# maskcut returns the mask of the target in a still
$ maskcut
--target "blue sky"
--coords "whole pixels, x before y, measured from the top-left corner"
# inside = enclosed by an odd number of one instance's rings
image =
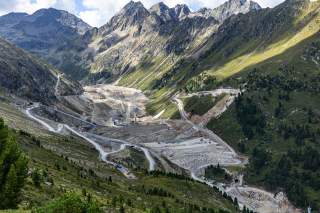
[[[91,25],[98,27],[104,24],[118,11],[126,4],[130,1],[128,0],[0,0],[0,16],[10,12],[26,12],[30,14],[34,12],[39,9],[44,8],[54,7],[54,8],[66,10],[78,16]],[[171,7],[183,3],[188,5],[194,11],[200,8],[204,7],[213,8],[225,2],[227,0],[162,0],[166,4]],[[272,7],[282,2],[284,0],[255,0],[263,7]],[[139,0],[148,8],[154,4],[159,2],[160,0]]]

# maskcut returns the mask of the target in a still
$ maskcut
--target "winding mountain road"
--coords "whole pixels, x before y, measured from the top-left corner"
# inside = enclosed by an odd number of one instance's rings
[[[244,186],[241,179],[241,183],[235,183],[225,187],[220,183],[214,183],[197,174],[200,170],[204,168],[209,165],[203,165],[196,170],[190,170],[191,177],[195,180],[206,184],[211,187],[215,186],[221,191],[226,193],[233,198],[237,198],[240,207],[246,206],[252,210],[263,213],[271,213],[280,212],[278,213],[286,212],[295,213],[300,211],[292,206],[287,199],[285,195],[281,192],[281,197],[276,196],[271,193],[255,187]],[[227,148],[230,153],[231,151],[234,161],[230,162],[226,162],[230,165],[243,165],[248,162],[239,159],[241,159],[231,146],[230,146],[218,136],[210,130],[206,128],[201,125],[194,124],[188,117],[187,113],[185,112],[183,102],[179,98],[178,94],[171,99],[176,104],[178,108],[182,118],[187,122],[192,125],[195,130],[206,133],[215,142]],[[214,91],[206,91],[197,93],[189,94],[188,97],[190,97],[193,95],[202,95],[211,94],[212,96],[216,96],[224,93],[232,95],[238,95],[240,90],[230,89],[219,89]],[[219,160],[220,166],[225,164],[223,157],[221,163]],[[226,108],[232,104],[228,101]]]
[[[59,73],[57,76],[57,81],[54,89],[55,91],[55,93],[54,93],[56,97],[59,97],[60,93],[59,95],[59,85],[61,81],[61,76],[63,75]]]
[[[108,155],[117,153],[123,150],[128,146],[131,146],[136,148],[142,150],[149,164],[149,171],[151,171],[155,170],[156,164],[156,163],[149,151],[149,150],[144,147],[138,146],[134,144],[128,143],[128,142],[115,139],[106,139],[105,142],[112,141],[116,141],[120,143],[121,143],[120,148],[117,150],[109,152],[106,152],[101,145],[92,139],[85,135],[85,132],[82,132],[73,128],[66,124],[63,124],[59,123],[57,128],[52,127],[52,126],[45,121],[36,116],[31,111],[42,106],[38,103],[35,103],[35,104],[29,107],[25,110],[26,115],[33,120],[34,120],[39,123],[51,132],[59,134],[62,134],[63,128],[83,139],[93,145],[95,149],[99,152],[100,158],[100,159],[106,163],[116,167],[123,175],[130,179],[132,179],[136,178],[129,170],[122,165],[115,163],[106,159]]]

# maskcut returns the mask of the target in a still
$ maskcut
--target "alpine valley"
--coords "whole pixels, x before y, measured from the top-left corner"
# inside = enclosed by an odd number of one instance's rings
[[[256,2],[249,0],[229,0],[215,8],[204,8],[194,11],[182,3],[171,8],[160,2],[147,9],[141,2],[129,2],[100,28],[92,27],[76,16],[66,11],[50,8],[40,9],[32,14],[12,12],[0,17],[0,212],[50,212],[54,213],[111,212],[148,212],[152,213],[183,212],[221,213],[234,212],[285,213],[320,212],[320,0],[287,0],[272,8],[263,8]]]

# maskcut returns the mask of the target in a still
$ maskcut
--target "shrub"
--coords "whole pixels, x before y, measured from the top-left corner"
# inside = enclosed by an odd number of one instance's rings
[[[92,199],[85,199],[83,198],[79,195],[75,193],[68,193],[57,199],[58,200],[53,201],[45,206],[40,208],[34,209],[33,212],[38,213],[98,213],[103,212],[100,206],[97,202]]]

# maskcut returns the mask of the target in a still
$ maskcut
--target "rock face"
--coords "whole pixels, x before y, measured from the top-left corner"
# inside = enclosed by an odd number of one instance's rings
[[[191,12],[188,6],[181,4],[171,9],[163,3],[156,4],[149,9],[145,8],[141,2],[130,2],[106,24],[99,28],[92,28],[74,16],[64,11],[52,9],[42,9],[31,15],[23,13],[12,13],[0,18],[0,35],[22,48],[41,57],[77,80],[94,83],[101,83],[114,80],[120,75],[131,72],[139,67],[149,63],[150,59],[165,58],[171,58],[170,64],[165,64],[168,66],[185,56],[194,54],[203,45],[207,42],[208,38],[216,32],[218,28],[226,19],[235,14],[247,12],[260,9],[259,5],[249,0],[232,0],[215,9],[205,9],[195,12]]]
[[[266,45],[274,39],[274,38],[279,37],[284,34],[291,30],[296,19],[300,17],[309,6],[309,0],[288,0],[274,8],[270,9],[269,8],[261,10],[258,12],[253,12],[245,16],[234,16],[224,22],[216,33],[214,39],[214,45],[210,48],[216,50],[220,48],[225,48],[224,45],[231,43],[238,39],[242,39],[244,45],[247,45],[248,39],[253,40],[260,39],[261,43]],[[315,15],[310,14],[311,17]]]
[[[0,88],[17,96],[29,99],[33,101],[37,101],[45,103],[48,103],[55,100],[55,89],[58,79],[59,72],[48,66],[26,53],[22,50],[14,46],[2,39],[0,39]],[[69,80],[62,76],[59,85],[58,85],[61,95],[73,95],[82,93],[82,89],[80,85]]]
[[[260,5],[257,3],[253,1],[249,0],[229,0],[220,6],[210,11],[209,14],[214,17],[214,18],[220,22],[222,22],[231,16],[234,15],[241,13],[244,14],[248,12],[248,11],[252,11],[254,10],[256,11],[261,9]]]
[[[11,13],[0,17],[0,36],[22,48],[30,52],[39,56],[54,65],[60,68],[70,68],[69,63],[74,64],[73,60],[66,62],[65,58],[71,58],[75,60],[74,55],[82,48],[86,48],[86,46],[79,41],[82,35],[91,28],[90,26],[75,16],[67,12],[50,8],[51,9],[42,9],[37,11],[31,15],[24,13]]]
[[[172,63],[175,63],[176,59],[185,55],[192,55],[199,46],[203,45],[207,40],[218,28],[223,22],[227,18],[234,14],[242,13],[246,13],[253,10],[258,10],[261,8],[256,3],[249,1],[231,0],[218,8],[201,13],[201,11],[193,12],[185,5],[178,5],[174,8],[170,8],[162,2],[155,4],[148,10],[139,2],[130,2],[105,25],[98,29],[93,29],[97,33],[92,33],[91,41],[87,50],[83,52],[82,56],[87,62],[86,66],[90,69],[91,77],[86,79],[92,83],[102,83],[113,79],[122,74],[131,72],[141,65],[145,64],[151,58],[158,58],[168,57],[172,58]]]

